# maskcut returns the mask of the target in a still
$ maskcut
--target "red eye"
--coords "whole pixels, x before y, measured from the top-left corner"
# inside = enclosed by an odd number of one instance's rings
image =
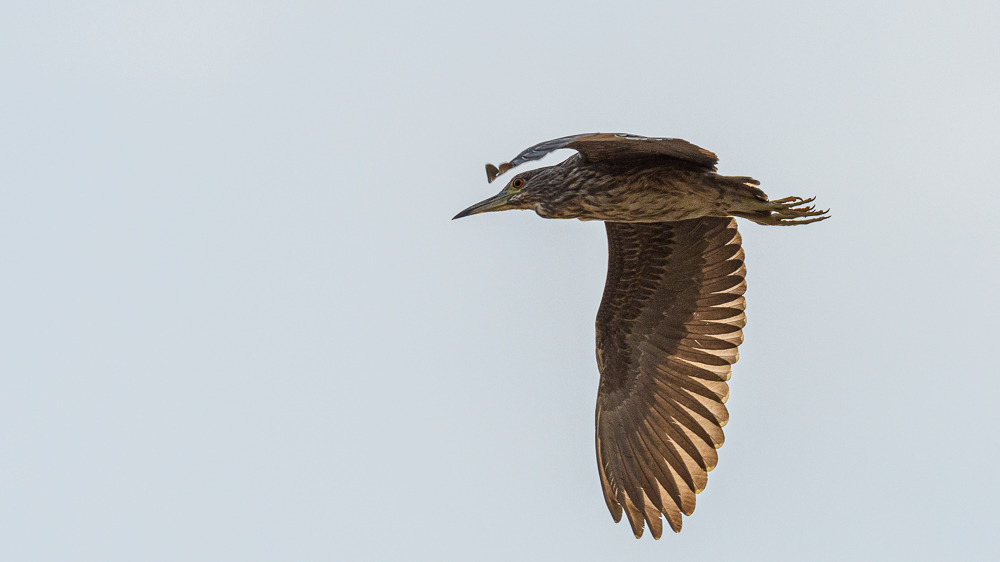
[[[520,178],[515,178],[512,183],[512,187],[515,189],[521,189],[524,185],[524,180]]]

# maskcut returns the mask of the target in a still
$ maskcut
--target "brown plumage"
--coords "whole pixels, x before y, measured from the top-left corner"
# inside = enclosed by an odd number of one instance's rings
[[[682,515],[692,515],[696,495],[706,487],[708,473],[716,466],[728,415],[725,405],[732,366],[738,359],[738,345],[743,342],[745,276],[744,255],[734,215],[763,224],[790,225],[815,222],[829,217],[795,197],[770,202],[752,178],[717,175],[715,155],[679,139],[659,139],[617,134],[588,134],[561,138],[535,145],[500,167],[487,165],[488,180],[524,162],[538,159],[557,148],[572,148],[580,152],[558,165],[517,174],[497,196],[470,207],[455,217],[509,209],[533,209],[542,217],[606,221],[609,249],[608,276],[596,323],[597,360],[601,375],[596,412],[596,442],[599,473],[605,500],[616,523],[624,511],[638,539],[646,523],[657,540],[662,534],[661,513],[675,532],[682,528]]]
[[[662,532],[658,514],[663,513],[673,530],[681,529],[681,514],[690,515],[695,507],[694,495],[705,488],[708,473],[717,465],[716,449],[723,444],[722,428],[727,421],[728,380],[743,338],[745,275],[740,239],[734,218],[715,217],[654,224],[607,223],[609,254],[608,278],[597,320],[597,354],[601,374],[596,415],[598,463],[606,502],[616,521],[620,519],[623,506],[636,535],[641,535],[644,518],[657,539]]]

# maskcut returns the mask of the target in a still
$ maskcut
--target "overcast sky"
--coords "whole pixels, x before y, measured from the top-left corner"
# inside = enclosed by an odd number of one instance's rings
[[[1000,551],[997,330],[1000,119],[1000,4],[994,2],[791,2],[333,3],[172,1],[165,2],[3,2],[0,8],[0,559],[11,560],[986,560]],[[755,176],[772,198],[816,195],[833,219],[798,229],[741,223],[748,270],[746,342],[733,374],[726,446],[682,534],[635,541],[627,524],[614,524],[601,496],[592,435],[597,384],[593,326],[605,276],[606,242],[602,224],[544,220],[529,212],[496,213],[450,222],[455,212],[498,191],[482,170],[541,140],[592,130],[684,138],[719,154],[721,173]]]

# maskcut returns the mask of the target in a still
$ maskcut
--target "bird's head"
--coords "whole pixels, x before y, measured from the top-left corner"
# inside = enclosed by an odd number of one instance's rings
[[[498,194],[471,206],[457,214],[452,220],[480,213],[518,209],[533,209],[538,210],[537,206],[545,201],[552,184],[546,172],[551,168],[541,168],[520,173],[514,176]]]

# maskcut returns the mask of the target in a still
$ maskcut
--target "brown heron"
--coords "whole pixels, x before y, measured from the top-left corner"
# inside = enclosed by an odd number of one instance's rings
[[[770,201],[754,178],[719,175],[716,171],[717,156],[684,140],[600,133],[568,136],[531,146],[508,163],[486,166],[488,181],[524,162],[536,160],[557,149],[568,148],[578,152],[560,164],[519,173],[497,195],[463,210],[455,218],[486,212],[530,208],[542,217],[606,221],[609,261],[605,290],[596,319],[596,345],[600,379],[596,411],[596,443],[599,474],[607,506],[617,523],[624,509],[636,538],[641,536],[646,523],[657,540],[662,534],[661,513],[675,532],[681,531],[682,516],[694,513],[695,495],[705,489],[708,473],[716,466],[728,415],[725,405],[732,364],[736,362],[745,324],[745,264],[735,216],[765,225],[798,225],[824,220],[827,212],[808,205],[812,200],[793,197]]]

